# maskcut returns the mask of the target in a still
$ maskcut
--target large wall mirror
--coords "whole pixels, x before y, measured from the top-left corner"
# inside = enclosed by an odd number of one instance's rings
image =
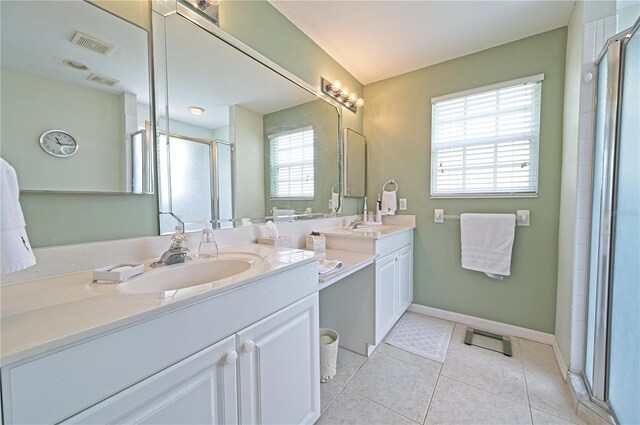
[[[1,5],[1,89],[2,93],[1,120],[2,157],[16,168],[22,191],[121,193],[154,193],[153,148],[154,114],[152,110],[149,32],[90,3],[82,1],[3,1]]]
[[[336,212],[335,194],[339,193],[339,145],[340,117],[338,108],[306,88],[270,68],[254,58],[255,54],[242,45],[244,51],[217,36],[221,29],[178,2],[177,12],[164,16],[154,11],[153,21],[158,117],[158,167],[160,218],[161,233],[172,232],[178,220],[185,223],[186,231],[199,229],[205,216],[212,218],[217,227],[232,227],[249,218],[253,224],[269,217],[284,218],[317,217]]]

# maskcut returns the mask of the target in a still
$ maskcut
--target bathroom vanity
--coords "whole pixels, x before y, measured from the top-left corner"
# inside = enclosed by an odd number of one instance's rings
[[[243,423],[313,423],[320,415],[318,328],[317,261],[312,252],[245,244],[222,250],[220,258],[236,258],[241,254],[261,258],[244,272],[206,284],[138,293],[123,290],[136,284],[136,277],[122,284],[91,283],[91,273],[86,272],[6,286],[2,290],[2,403],[4,423]],[[162,272],[184,269],[186,276],[193,264],[170,266],[166,270],[148,270],[140,276],[156,273],[158,281],[162,281]]]
[[[322,232],[326,236],[329,257],[333,250],[367,254],[373,257],[373,264],[320,291],[321,326],[339,330],[341,346],[363,355],[369,356],[411,304],[413,299],[413,230],[415,226],[415,216],[399,216],[389,218],[384,226],[372,227],[360,227],[352,230],[343,228],[326,230]]]

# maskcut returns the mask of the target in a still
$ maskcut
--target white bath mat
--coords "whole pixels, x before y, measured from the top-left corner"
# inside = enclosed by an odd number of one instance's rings
[[[441,320],[418,314],[407,312],[401,318],[386,338],[387,343],[404,350],[439,362],[444,362],[448,347],[454,327],[454,323]]]

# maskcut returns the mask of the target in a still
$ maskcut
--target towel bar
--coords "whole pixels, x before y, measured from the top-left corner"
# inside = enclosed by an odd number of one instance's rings
[[[516,210],[516,226],[530,226],[530,210]],[[444,219],[460,219],[460,215],[444,215],[444,209],[434,209],[434,223],[444,223]]]

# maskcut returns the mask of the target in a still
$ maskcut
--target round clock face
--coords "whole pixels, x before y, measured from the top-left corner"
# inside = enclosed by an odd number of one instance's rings
[[[49,130],[41,135],[39,142],[43,150],[51,155],[58,157],[69,157],[73,155],[77,152],[79,146],[75,138],[65,131],[59,130]]]

